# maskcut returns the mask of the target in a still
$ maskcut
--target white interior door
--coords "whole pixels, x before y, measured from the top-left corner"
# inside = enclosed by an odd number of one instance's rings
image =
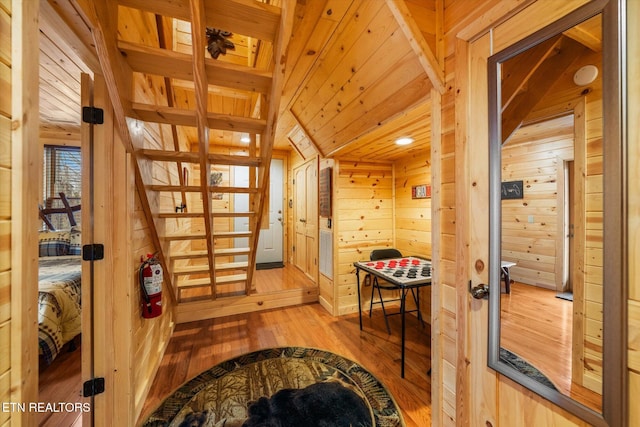
[[[273,159],[271,163],[270,170],[269,199],[269,228],[260,230],[258,249],[256,256],[257,263],[283,263],[283,178],[284,174],[283,169],[284,161],[281,159]]]
[[[283,178],[284,174],[283,167],[284,163],[282,159],[273,159],[270,168],[269,209],[269,228],[260,230],[256,259],[256,263],[283,263]],[[249,187],[249,169],[245,167],[234,167],[234,181],[236,186]],[[234,207],[237,212],[249,210],[249,194],[234,194]],[[234,219],[234,231],[247,231],[249,228],[248,217],[239,217]],[[235,247],[248,247],[248,238],[235,238]],[[235,261],[247,261],[247,255],[235,256]]]

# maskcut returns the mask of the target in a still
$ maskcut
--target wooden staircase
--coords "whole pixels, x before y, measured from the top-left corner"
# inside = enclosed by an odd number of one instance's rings
[[[135,160],[137,187],[159,257],[166,271],[165,279],[181,310],[190,310],[190,304],[217,300],[226,297],[251,294],[259,232],[267,192],[272,149],[279,102],[283,83],[286,46],[290,38],[295,3],[285,0],[280,7],[252,0],[118,0],[120,14],[108,0],[83,2],[85,15],[95,27],[94,37],[122,138]],[[212,27],[259,40],[272,50],[273,55],[268,70],[209,58],[206,47],[206,27]],[[248,92],[256,101],[250,115],[236,116],[215,111],[209,98],[212,87],[215,91]],[[139,16],[157,24],[157,45],[118,38],[126,28],[120,20]],[[162,76],[167,95],[161,99],[141,96],[136,81],[147,75]],[[241,133],[250,137],[247,148],[235,150],[222,149],[225,143],[212,142],[209,130],[224,131],[226,136]],[[177,20],[190,22],[192,53],[174,50],[172,37]],[[153,145],[140,129],[141,123],[147,129],[171,129],[171,144]],[[177,108],[175,81],[193,88],[191,108]],[[245,168],[249,185],[231,185],[234,168]],[[248,209],[236,210],[233,200],[239,195],[248,199]],[[198,137],[188,143],[184,141],[182,128],[189,128]],[[157,171],[171,171],[167,180],[156,179]],[[239,219],[248,226],[238,228]]]

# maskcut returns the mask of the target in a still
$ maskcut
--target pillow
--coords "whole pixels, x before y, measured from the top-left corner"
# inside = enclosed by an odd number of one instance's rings
[[[39,257],[48,256],[61,256],[69,254],[70,242],[70,231],[47,231],[39,234]]]
[[[73,227],[70,231],[70,243],[68,255],[82,255],[81,229]]]

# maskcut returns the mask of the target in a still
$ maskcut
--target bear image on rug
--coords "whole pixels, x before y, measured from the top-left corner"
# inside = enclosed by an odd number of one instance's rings
[[[143,426],[203,427],[294,427],[400,427],[404,426],[401,414],[388,391],[374,376],[355,362],[324,350],[296,347],[284,347],[256,351],[227,361],[213,367],[187,382],[166,399],[147,419]]]

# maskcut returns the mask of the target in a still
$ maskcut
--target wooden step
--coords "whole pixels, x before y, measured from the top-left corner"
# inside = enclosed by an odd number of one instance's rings
[[[165,218],[163,219],[172,218],[203,218],[203,213],[185,212],[167,212],[163,213],[160,213],[156,215],[159,218]]]
[[[211,280],[207,277],[208,278],[191,279],[187,280],[183,280],[177,281],[177,287],[180,289],[185,289],[203,287],[211,287]],[[236,283],[240,283],[246,281],[247,277],[246,273],[241,273],[241,274],[218,276],[216,279],[216,285],[222,285]]]
[[[151,191],[166,192],[201,192],[202,190],[200,186],[191,186],[169,185],[147,185],[144,187]]]
[[[215,258],[216,257],[221,256],[227,256],[248,255],[250,252],[250,248],[225,248],[223,249],[216,249],[214,253]]]
[[[214,232],[213,235],[214,238],[233,238],[250,237],[253,233],[249,231],[229,231],[227,232]]]
[[[243,274],[230,275],[224,276],[220,276],[216,278],[216,284],[219,285],[226,284],[243,282],[247,280],[247,275],[243,273]]]
[[[178,289],[185,289],[203,287],[210,287],[211,282],[210,278],[206,278],[194,279],[184,280],[180,280],[176,281],[176,286],[177,284]]]
[[[185,252],[177,254],[172,254],[170,257],[171,260],[180,260],[193,259],[204,258],[208,256],[208,252],[206,250],[202,251],[197,251]]]
[[[133,71],[189,81],[193,81],[193,57],[189,54],[122,41],[118,41],[118,48]],[[271,87],[272,75],[267,71],[222,61],[217,61],[211,58],[205,58],[205,70],[209,84],[222,87],[261,93],[268,93]]]
[[[242,262],[222,263],[218,264],[217,262],[215,265],[215,272],[222,271],[237,270],[242,269],[246,269],[248,268],[248,264],[247,260]]]
[[[184,266],[174,267],[173,274],[176,275],[201,274],[209,274],[209,265],[190,265],[188,266]]]
[[[146,122],[168,124],[178,126],[185,126],[196,127],[196,111],[159,105],[136,103],[132,103],[132,108],[138,119]],[[209,112],[207,115],[207,123],[209,128],[226,131],[241,132],[260,134],[264,132],[266,128],[266,120],[247,117],[229,115]]]
[[[274,41],[277,34],[281,17],[281,8],[267,4],[251,1],[218,0],[205,2],[206,25],[243,35],[267,41]],[[118,3],[125,6],[147,11],[160,15],[179,19],[190,22],[191,18],[189,0],[119,0]]]
[[[156,161],[175,162],[200,163],[200,157],[199,153],[167,150],[142,149],[135,151],[136,155],[146,157],[151,160]],[[245,156],[239,156],[215,154],[211,154],[208,156],[210,163],[222,165],[245,166],[256,167],[261,165],[262,161],[260,158]],[[218,192],[216,187],[211,187],[211,191]]]
[[[193,212],[166,212],[157,214],[157,217],[165,219],[172,218],[203,218],[203,213]],[[212,217],[220,218],[233,217],[250,217],[255,215],[255,212],[212,212]]]
[[[172,241],[183,240],[201,240],[206,239],[207,235],[199,235],[201,234],[195,235],[182,234],[178,235],[166,235],[162,237],[163,239]]]
[[[250,211],[248,212],[214,212],[213,211],[212,216],[217,218],[232,217],[250,217],[255,215],[255,212]]]
[[[151,191],[166,192],[195,192],[200,193],[202,190],[202,188],[198,186],[190,186],[168,185],[147,185],[146,188]],[[215,186],[210,186],[208,190],[211,192],[220,193],[257,193],[258,189],[257,188],[239,187]]]

